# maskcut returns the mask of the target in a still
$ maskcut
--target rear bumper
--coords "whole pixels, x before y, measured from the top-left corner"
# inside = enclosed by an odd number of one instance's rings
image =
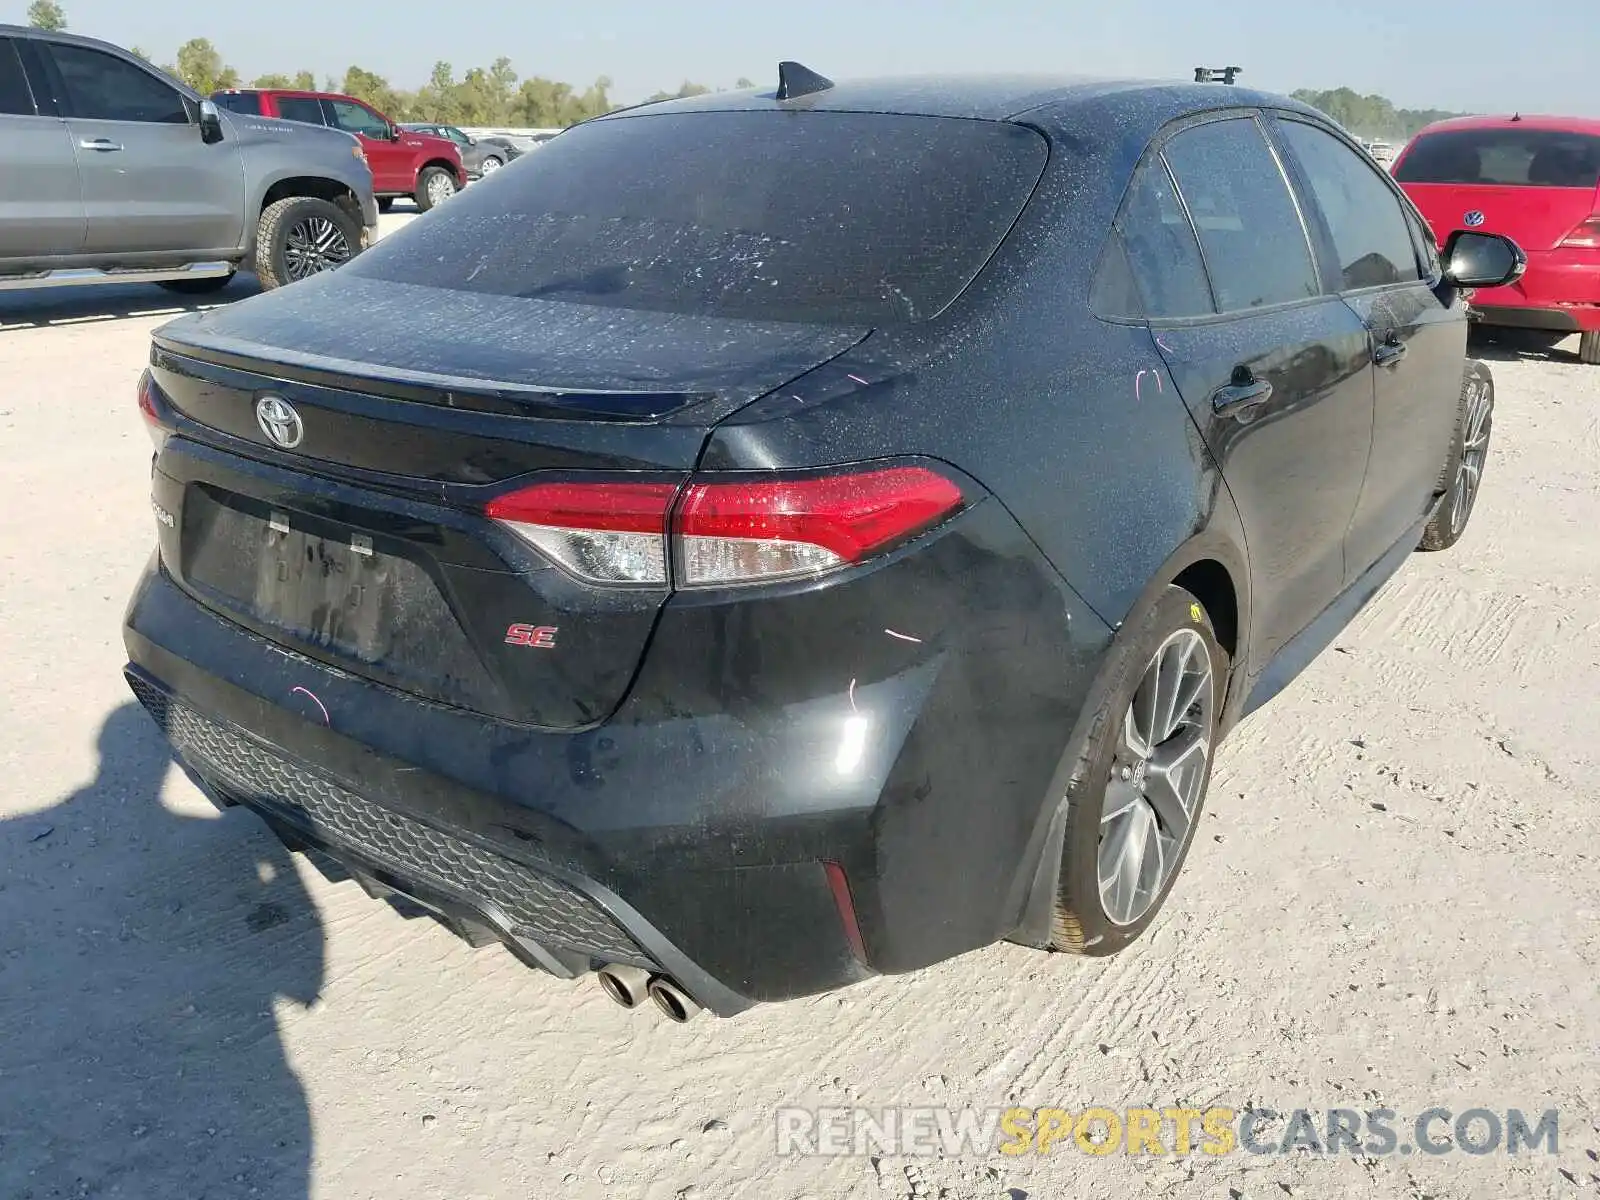
[[[568,977],[607,962],[628,962],[669,975],[707,1009],[727,1016],[753,1004],[830,990],[873,975],[914,970],[1006,937],[1018,926],[1053,809],[1051,783],[1112,633],[1048,570],[999,504],[982,504],[958,520],[959,531],[827,596],[803,589],[766,601],[669,603],[629,698],[607,723],[578,733],[548,733],[443,708],[287,651],[201,607],[154,562],[131,600],[124,629],[130,681],[189,767],[217,798],[254,808],[293,842],[322,846],[364,880],[415,897],[461,927],[491,931],[524,961]],[[919,582],[925,622],[911,635],[884,629],[884,600]],[[976,607],[946,612],[939,588],[958,588]]]
[[[1529,266],[1522,280],[1510,286],[1476,291],[1471,304],[1481,323],[1506,327],[1567,332],[1600,331],[1600,252],[1585,250],[1559,250],[1528,253]]]

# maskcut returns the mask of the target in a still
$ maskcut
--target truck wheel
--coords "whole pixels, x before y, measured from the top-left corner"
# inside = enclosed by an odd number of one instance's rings
[[[1169,585],[1116,649],[1110,682],[1067,793],[1066,827],[1051,945],[1058,951],[1094,956],[1111,955],[1135,940],[1151,923],[1172,888],[1199,824],[1215,751],[1229,661],[1199,600],[1181,587]]]
[[[448,200],[456,194],[457,184],[452,174],[444,168],[435,166],[428,166],[419,175],[415,201],[419,210],[425,212]]]
[[[1580,338],[1579,353],[1580,362],[1587,365],[1600,365],[1600,331],[1583,333]]]
[[[384,196],[377,199],[378,208],[381,213],[388,213],[392,210],[395,198],[391,196]]]
[[[226,275],[203,277],[191,279],[177,279],[160,281],[159,286],[169,291],[183,295],[201,295],[214,293],[223,289],[233,280],[235,272],[231,272]]]
[[[336,268],[354,256],[360,245],[361,230],[355,219],[337,204],[318,197],[287,197],[270,205],[262,212],[257,232],[255,258],[256,272],[264,291]]]
[[[1466,367],[1458,419],[1437,491],[1443,491],[1443,499],[1423,533],[1418,549],[1425,551],[1439,551],[1452,548],[1464,533],[1478,494],[1487,457],[1492,426],[1494,388],[1492,375],[1486,365],[1477,361],[1469,361]]]

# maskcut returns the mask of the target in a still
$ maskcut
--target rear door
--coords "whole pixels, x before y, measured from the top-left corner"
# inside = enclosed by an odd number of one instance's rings
[[[75,253],[83,247],[85,219],[77,165],[68,128],[55,112],[47,93],[42,106],[37,104],[15,39],[0,38],[0,181],[0,258],[24,258]]]
[[[1143,209],[1123,231],[1137,277],[1159,272],[1172,255],[1201,255],[1209,282],[1210,312],[1152,320],[1158,346],[1227,483],[1244,524],[1252,573],[1252,675],[1342,592],[1345,577],[1344,539],[1358,500],[1372,437],[1373,396],[1367,332],[1350,308],[1322,290],[1305,225],[1279,162],[1257,117],[1247,114],[1180,127],[1145,170]]]
[[[387,120],[368,107],[355,101],[338,99],[326,99],[322,102],[327,115],[328,124],[357,136],[367,156],[374,178],[375,192],[392,194],[412,192],[414,185],[412,152],[404,143],[406,139],[403,133],[398,141],[392,138],[392,127]]]
[[[1443,130],[1418,137],[1395,167],[1394,176],[1431,224],[1441,245],[1455,229],[1473,228],[1509,236],[1531,254],[1553,250],[1596,211],[1600,168],[1600,137],[1574,132],[1509,125],[1502,127]]]
[[[150,70],[106,51],[78,45],[41,43],[53,66],[78,164],[87,223],[86,252],[224,251],[242,245],[244,193],[242,164],[236,142],[229,138],[211,145],[203,141],[190,104],[181,93]]]
[[[1331,132],[1301,119],[1282,118],[1274,124],[1295,164],[1321,252],[1326,287],[1340,295],[1367,327],[1373,363],[1374,409],[1373,443],[1361,496],[1346,542],[1346,582],[1352,582],[1383,556],[1422,517],[1440,475],[1457,419],[1466,339],[1466,311],[1454,292],[1447,306],[1435,291],[1431,264],[1421,262],[1402,198],[1391,183],[1357,151]]]

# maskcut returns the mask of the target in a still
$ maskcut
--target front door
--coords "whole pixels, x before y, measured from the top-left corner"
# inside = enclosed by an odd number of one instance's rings
[[[244,187],[238,146],[231,138],[211,145],[203,141],[191,104],[172,86],[147,69],[105,51],[77,45],[41,43],[55,69],[80,176],[87,227],[86,252],[223,252],[243,245]]]
[[[354,101],[329,99],[324,102],[330,125],[356,135],[361,142],[373,174],[375,191],[380,194],[408,194],[416,186],[411,171],[412,151],[404,145],[406,135],[402,130],[397,141],[394,128],[386,119],[364,105]]]
[[[1465,313],[1457,300],[1446,306],[1434,289],[1437,267],[1418,244],[1418,232],[1396,187],[1356,149],[1315,124],[1285,117],[1273,123],[1297,169],[1297,176],[1307,197],[1330,288],[1337,290],[1368,331],[1375,402],[1372,446],[1360,500],[1346,539],[1347,582],[1353,582],[1411,531],[1424,514],[1438,483],[1457,423],[1466,339]]]
[[[85,219],[76,161],[66,123],[54,114],[47,95],[43,109],[38,108],[14,40],[0,37],[0,161],[0,258],[34,258],[75,253],[84,245]]]
[[[1172,136],[1146,175],[1147,185],[1176,190],[1161,201],[1164,244],[1158,253],[1169,255],[1174,235],[1203,260],[1212,313],[1197,320],[1151,321],[1157,345],[1221,472],[1243,521],[1252,579],[1252,676],[1342,593],[1345,577],[1344,538],[1357,504],[1371,443],[1373,400],[1367,331],[1353,311],[1321,287],[1304,224],[1282,168],[1258,118],[1246,114],[1194,125]]]

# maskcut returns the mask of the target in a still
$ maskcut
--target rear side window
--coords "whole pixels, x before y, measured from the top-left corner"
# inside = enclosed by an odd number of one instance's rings
[[[1040,134],[1017,125],[975,120],[831,112],[711,112],[614,117],[576,126],[539,150],[540,169],[502,175],[493,187],[472,187],[450,202],[450,221],[417,223],[340,268],[367,277],[485,293],[726,318],[875,325],[922,321],[946,307],[978,273],[1022,211],[1045,166],[1048,145]]]
[[[1593,189],[1600,185],[1600,136],[1541,129],[1504,128],[1500,129],[1447,130],[1418,137],[1396,169],[1394,178],[1404,183],[1434,183],[1500,186],[1533,186]]]
[[[275,101],[279,118],[304,123],[321,125],[325,123],[320,99],[305,97],[280,97]]]
[[[261,106],[260,97],[254,93],[219,93],[212,98],[221,107],[237,113],[249,115],[261,115]]]
[[[1132,273],[1144,305],[1145,315],[1154,318],[1179,318],[1210,314],[1216,311],[1195,231],[1183,209],[1165,165],[1159,157],[1142,167],[1130,190],[1118,223]]]
[[[188,124],[189,116],[181,95],[172,87],[141,68],[104,52],[74,45],[50,44],[49,51],[60,71],[74,118],[147,123]]]
[[[0,38],[0,115],[36,115],[33,99],[18,55],[12,39]]]
[[[1341,272],[1342,288],[1350,290],[1415,281],[1419,278],[1415,248],[1401,201],[1364,157],[1327,132],[1299,121],[1282,121],[1278,125],[1305,177],[1318,207],[1326,221]]]
[[[1255,119],[1240,118],[1206,124],[1178,133],[1163,151],[1197,230],[1220,310],[1230,312],[1306,299],[1322,294],[1305,231],[1285,178]]]

